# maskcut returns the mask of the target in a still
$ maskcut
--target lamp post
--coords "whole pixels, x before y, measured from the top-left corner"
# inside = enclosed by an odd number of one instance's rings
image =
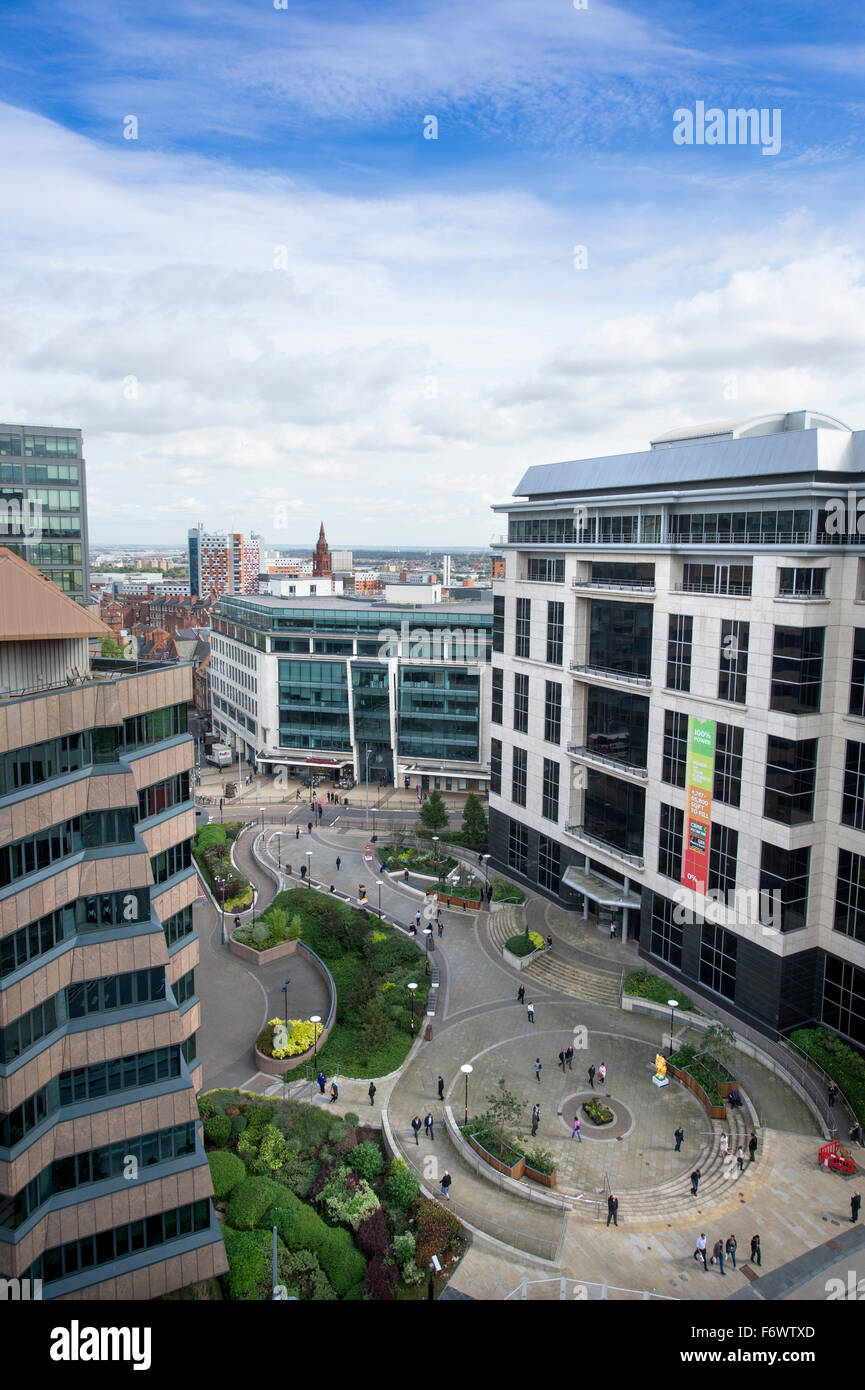
[[[433,933],[432,928],[428,926],[424,929],[425,943],[425,974],[430,975],[430,970],[429,954],[430,948],[430,943]]]
[[[285,982],[282,988],[282,992],[284,996],[284,1010],[285,1008],[284,1020],[287,1026],[288,1016],[288,1004],[287,1000],[288,988],[291,982],[290,976]]]
[[[491,857],[490,853],[486,853],[481,856],[481,860],[483,868],[486,883],[489,884],[489,869],[488,862]]]
[[[311,868],[312,850],[305,851],[308,862],[307,869],[307,879],[309,887],[311,888]]]
[[[376,884],[378,889],[378,915],[381,920],[381,894],[382,880],[376,880]]]
[[[468,1124],[468,1079],[473,1070],[472,1064],[465,1063],[461,1065],[460,1069],[465,1077],[465,1098],[464,1125]]]
[[[317,1065],[317,1044],[318,1026],[321,1022],[321,1017],[315,1014],[310,1016],[310,1022],[312,1022],[314,1026],[314,1069]]]
[[[410,982],[406,985],[409,992],[409,1003],[411,1018],[410,1022],[411,1034],[414,1035],[415,1028],[414,1019],[414,1010],[413,1006],[414,994],[418,987],[417,982]]]
[[[366,799],[366,829],[369,830],[369,760],[372,750],[367,746],[365,753],[365,777]]]
[[[433,852],[433,868],[438,864],[438,846],[440,837],[436,835],[432,836]]]
[[[669,999],[667,1002],[671,1010],[670,1041],[670,1053],[672,1056],[673,1050],[673,1040],[674,1024],[675,1010],[678,1006],[678,1000],[674,999]]]

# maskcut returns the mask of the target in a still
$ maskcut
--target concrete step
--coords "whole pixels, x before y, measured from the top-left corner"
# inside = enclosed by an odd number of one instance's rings
[[[525,976],[548,988],[582,999],[615,1006],[619,1005],[619,976],[597,971],[559,959],[554,955],[546,954],[532,961],[523,972]]]

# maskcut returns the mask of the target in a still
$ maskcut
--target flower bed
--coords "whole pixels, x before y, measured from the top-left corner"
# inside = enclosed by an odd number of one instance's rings
[[[525,902],[525,892],[515,884],[495,876],[492,881],[493,889],[493,901],[497,902],[521,904]]]
[[[231,822],[226,825],[211,823],[199,828],[192,839],[192,850],[195,863],[217,902],[228,913],[237,913],[245,910],[252,904],[254,896],[252,885],[235,867],[231,860],[231,844],[243,827],[243,822]]]
[[[793,1032],[789,1041],[810,1056],[832,1079],[852,1106],[860,1123],[865,1122],[865,1060],[860,1053],[825,1027],[810,1029],[800,1029]]]
[[[443,877],[457,866],[457,861],[451,857],[435,857],[431,851],[421,850],[414,848],[405,849],[387,845],[381,847],[379,852],[387,870],[392,871],[401,871],[407,868],[412,872],[436,878]]]
[[[626,978],[624,989],[625,994],[646,999],[656,1003],[667,1005],[670,999],[676,999],[680,1010],[689,1011],[693,1009],[693,1002],[690,997],[680,991],[661,978],[644,969],[630,973]]]
[[[693,1046],[687,1045],[682,1047],[668,1059],[668,1064],[681,1072],[686,1072],[697,1084],[705,1095],[707,1104],[712,1108],[723,1107],[724,1099],[719,1089],[719,1084],[726,1084],[728,1089],[735,1084],[735,1079],[727,1069],[713,1057],[701,1054]]]
[[[276,1059],[283,1059],[297,1056],[311,1050],[317,1037],[316,1026],[306,1020],[287,1020],[274,1019],[269,1021],[256,1040],[256,1049],[264,1055]]]
[[[590,1100],[583,1103],[581,1107],[588,1118],[594,1125],[601,1126],[612,1123],[615,1118],[614,1112],[598,1100]]]

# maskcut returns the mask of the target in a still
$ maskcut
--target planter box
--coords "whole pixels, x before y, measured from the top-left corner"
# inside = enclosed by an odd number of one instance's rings
[[[230,935],[229,940],[229,948],[231,952],[247,962],[262,966],[267,965],[284,957],[295,954],[300,943],[296,940],[284,942],[260,951],[252,947],[236,941]]]
[[[698,1097],[711,1119],[726,1119],[726,1109],[723,1105],[717,1106],[710,1103],[702,1087],[685,1071],[668,1063],[668,1073],[680,1081]],[[731,1089],[735,1083],[729,1083]]]
[[[437,896],[439,906],[447,907],[467,911],[478,911],[481,905],[480,901],[466,899],[459,896],[446,894],[439,891]]]
[[[552,1174],[546,1174],[532,1168],[526,1163],[524,1171],[526,1177],[548,1188],[552,1188],[556,1187],[557,1173],[555,1169]]]
[[[503,945],[502,950],[502,955],[505,962],[513,968],[519,971],[524,970],[529,963],[539,956],[544,954],[544,951],[538,949],[525,956],[516,956],[505,947]]]
[[[497,1171],[511,1178],[521,1179],[525,1171],[525,1158],[521,1157],[516,1165],[510,1166],[497,1159],[477,1142],[471,1135],[468,1141],[472,1149],[486,1162]]]

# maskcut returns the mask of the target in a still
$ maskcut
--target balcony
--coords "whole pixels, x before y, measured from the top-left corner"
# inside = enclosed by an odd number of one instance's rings
[[[602,580],[592,580],[573,578],[571,584],[573,591],[594,595],[601,593],[615,593],[626,599],[631,597],[643,599],[654,599],[656,595],[656,587],[654,581]]]
[[[672,592],[681,593],[701,593],[709,596],[724,597],[732,596],[737,597],[751,597],[753,586],[749,583],[739,583],[731,582],[725,585],[716,585],[706,582],[695,581],[676,584],[672,585]]]
[[[585,831],[582,825],[565,824],[565,833],[592,848],[599,849],[636,868],[643,869],[645,865],[644,857],[628,853],[617,846]]]
[[[572,662],[570,666],[571,673],[579,679],[600,681],[644,689],[650,689],[652,682],[650,676],[643,676],[638,674]]]
[[[645,781],[648,777],[647,768],[632,764],[626,760],[615,757],[608,753],[603,753],[591,748],[574,744],[567,744],[567,751],[568,755],[588,764],[601,766],[614,772],[634,777]]]

